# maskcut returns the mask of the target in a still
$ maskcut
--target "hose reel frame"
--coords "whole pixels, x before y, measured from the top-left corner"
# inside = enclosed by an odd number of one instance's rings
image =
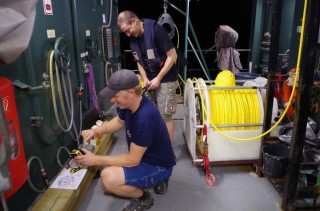
[[[187,80],[185,92],[184,91],[185,104],[184,133],[189,153],[195,166],[201,166],[202,164],[203,134],[198,133],[203,131],[203,126],[208,126],[208,135],[207,133],[209,152],[209,159],[210,163],[220,164],[224,165],[228,163],[239,163],[244,162],[248,163],[250,162],[255,163],[259,157],[259,152],[261,144],[261,138],[259,138],[245,142],[233,140],[224,136],[217,131],[209,127],[211,121],[209,117],[211,116],[210,105],[211,104],[206,85],[206,83],[210,83],[210,81],[205,81],[201,78],[197,80],[197,84],[192,80],[188,78]],[[237,130],[223,131],[224,134],[233,137],[238,137],[244,139],[250,137],[256,137],[262,133],[262,126],[258,126],[258,129],[242,130]],[[257,88],[256,90],[260,112],[260,124],[262,124],[264,115],[263,103],[260,91]],[[199,116],[199,105],[197,109],[197,104],[196,100],[201,101],[203,107],[202,110],[206,112],[203,121],[203,125],[197,125],[200,120],[197,116]]]

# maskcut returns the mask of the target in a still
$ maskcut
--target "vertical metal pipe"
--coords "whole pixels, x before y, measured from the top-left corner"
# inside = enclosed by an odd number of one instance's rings
[[[78,23],[77,10],[76,0],[71,0],[72,21],[73,33],[73,37],[75,52],[75,67],[78,80],[78,88],[83,82],[82,77],[80,77],[80,73],[82,69],[81,62],[79,59],[80,53],[79,47],[79,43],[80,43],[78,35],[79,33]]]
[[[267,95],[265,114],[265,122],[264,131],[268,130],[271,126],[272,111],[273,105],[274,92],[275,86],[273,82],[275,78],[276,74],[276,72],[279,48],[279,40],[281,21],[281,16],[282,0],[275,0],[273,6],[272,20],[271,33],[270,49],[269,58],[268,76]]]
[[[186,9],[186,13],[185,30],[185,38],[184,55],[187,60],[188,56],[187,58],[188,47],[188,38],[189,22],[189,4],[190,0],[187,0]],[[187,73],[187,66],[184,66],[184,73],[183,77],[184,81],[186,81]]]
[[[188,13],[186,13],[181,10],[175,6],[171,4],[168,0],[164,0],[164,2],[174,9],[179,12],[186,17],[186,31],[185,42],[187,42],[187,43],[184,44],[186,45],[184,53],[185,58],[187,59],[187,55],[188,51],[187,46],[188,42],[189,27],[190,27],[191,34],[192,34],[195,40],[195,43],[198,49],[201,59],[200,64],[202,63],[204,68],[203,70],[208,80],[211,80],[210,74],[206,72],[209,70],[207,65],[201,48],[195,32],[191,21],[189,17],[189,9],[188,11],[187,9]],[[186,80],[187,66],[184,66],[184,80]],[[193,51],[195,54],[197,53],[195,49],[193,49]],[[187,5],[187,8],[189,8],[189,5]]]
[[[310,101],[313,83],[313,75],[316,62],[316,55],[320,18],[320,0],[309,0],[307,6],[306,14],[305,33],[303,38],[304,42],[303,48],[302,50],[301,65],[299,73],[299,80],[298,93],[293,126],[292,137],[290,146],[289,163],[286,176],[282,206],[284,210],[293,210],[297,194],[297,186],[299,178],[299,174],[300,166],[303,165],[302,160],[302,156],[305,140],[306,127],[309,114]]]

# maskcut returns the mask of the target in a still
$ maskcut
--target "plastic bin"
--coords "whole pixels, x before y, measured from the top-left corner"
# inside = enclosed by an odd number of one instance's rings
[[[264,173],[269,176],[272,177],[279,178],[283,177],[286,173],[287,168],[289,161],[288,157],[289,155],[289,146],[283,143],[279,142],[280,143],[270,144],[265,144],[263,147],[263,163]]]

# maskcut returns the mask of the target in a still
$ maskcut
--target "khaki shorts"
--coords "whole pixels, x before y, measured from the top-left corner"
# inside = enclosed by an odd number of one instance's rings
[[[154,91],[150,91],[145,93],[157,106],[159,110],[161,115],[165,122],[172,120],[172,115],[176,113],[177,101],[176,95],[177,83],[179,82],[175,81],[177,82],[172,82],[160,83],[160,86]]]

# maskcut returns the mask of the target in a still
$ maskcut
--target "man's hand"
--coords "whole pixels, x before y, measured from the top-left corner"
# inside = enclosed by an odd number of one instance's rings
[[[155,78],[151,80],[148,84],[148,90],[153,90],[157,89],[160,85],[160,81],[161,82],[156,76]]]
[[[81,133],[81,134],[83,137],[83,142],[85,143],[89,141],[90,139],[96,135],[94,130],[93,129],[89,129],[87,130],[83,130]]]
[[[83,151],[84,155],[79,155],[74,158],[74,160],[77,164],[85,166],[94,166],[95,164],[95,159],[96,155],[95,155],[91,152],[88,150],[84,148],[81,148],[81,151]]]
[[[144,86],[148,87],[150,82],[148,79],[143,79],[144,85]]]

